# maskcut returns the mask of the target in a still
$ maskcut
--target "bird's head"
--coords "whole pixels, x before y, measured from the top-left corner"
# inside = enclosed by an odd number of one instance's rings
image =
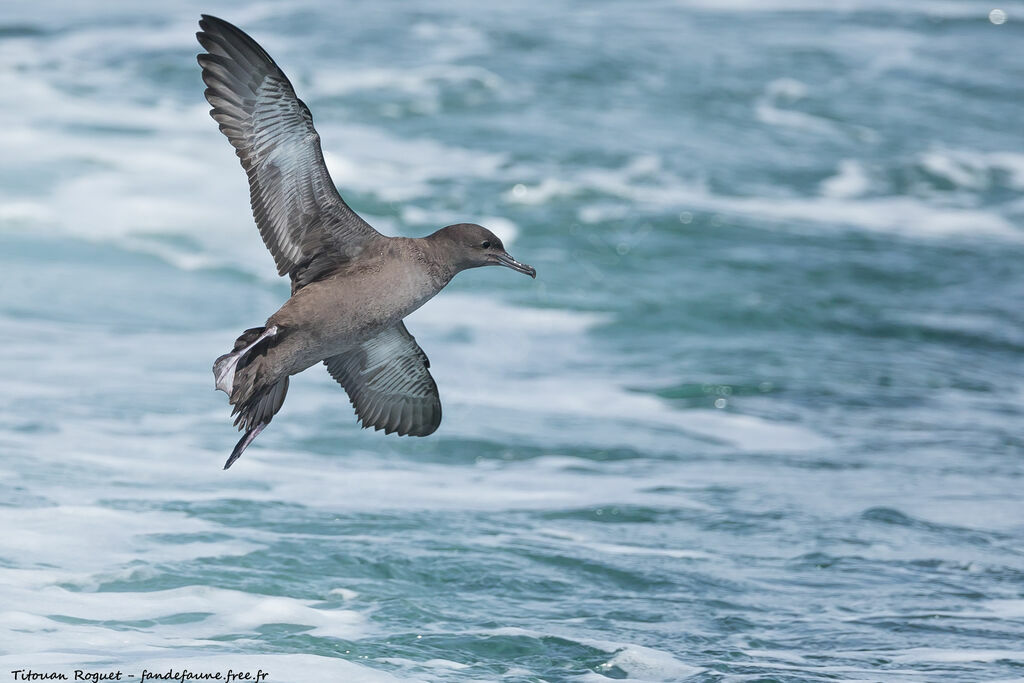
[[[431,237],[446,244],[446,251],[450,256],[454,265],[460,270],[477,267],[494,265],[507,267],[535,278],[536,270],[531,266],[518,262],[506,251],[500,239],[489,230],[477,224],[462,223],[446,226],[435,233]]]

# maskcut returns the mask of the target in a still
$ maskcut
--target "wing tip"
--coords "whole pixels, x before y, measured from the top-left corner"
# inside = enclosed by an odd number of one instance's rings
[[[411,425],[408,429],[403,426],[395,426],[389,422],[379,423],[363,417],[359,415],[357,410],[358,423],[361,429],[372,429],[375,431],[384,431],[386,435],[395,434],[400,437],[408,436],[425,437],[430,435],[437,431],[441,422],[440,417],[433,421],[420,425]]]
[[[199,26],[205,30],[211,26],[222,25],[231,25],[230,23],[214,15],[204,13],[200,13]]]

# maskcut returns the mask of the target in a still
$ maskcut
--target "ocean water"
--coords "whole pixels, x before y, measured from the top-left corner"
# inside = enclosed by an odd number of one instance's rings
[[[280,681],[1024,681],[1024,3],[1000,4],[1008,21],[992,23],[989,4],[964,0],[538,2],[336,3],[4,2],[0,21],[0,677],[12,672],[261,670]],[[431,360],[446,412],[439,432],[421,440],[359,430],[344,392],[318,367],[297,376],[280,416],[229,472],[219,469],[237,437],[209,368],[241,330],[261,323],[288,295],[252,223],[243,171],[206,111],[193,36],[200,11],[218,14],[250,31],[280,63],[314,113],[334,179],[349,203],[385,234],[421,235],[460,219],[490,225],[539,275],[536,282],[499,268],[467,272],[407,321]]]

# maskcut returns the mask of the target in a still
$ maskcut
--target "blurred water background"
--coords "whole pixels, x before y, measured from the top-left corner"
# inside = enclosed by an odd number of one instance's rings
[[[1007,20],[972,0],[761,1],[436,3],[5,3],[0,18],[0,657],[4,670],[264,668],[272,683],[295,680],[1024,681],[1024,125],[1024,4],[1001,5]],[[540,273],[536,281],[495,269],[467,272],[409,320],[440,386],[446,417],[437,435],[416,441],[359,430],[343,391],[318,367],[295,378],[282,414],[230,472],[219,469],[235,440],[224,395],[214,392],[210,365],[242,329],[261,323],[288,295],[251,221],[244,172],[206,111],[193,36],[200,11],[218,14],[250,31],[280,63],[312,110],[334,178],[349,203],[385,234],[421,235],[460,219],[487,224]]]

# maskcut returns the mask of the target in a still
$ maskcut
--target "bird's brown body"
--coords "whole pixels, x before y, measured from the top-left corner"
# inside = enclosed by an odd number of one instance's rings
[[[382,241],[375,254],[363,252],[351,265],[298,290],[267,321],[266,325],[289,330],[289,334],[268,351],[264,364],[270,369],[269,381],[296,374],[325,359],[348,351],[402,320],[438,293],[455,276],[452,270],[436,260],[429,238],[390,238]]]
[[[479,225],[465,223],[448,226],[424,238],[387,237],[374,230],[343,201],[329,176],[311,114],[279,67],[253,39],[230,23],[204,14],[197,37],[207,52],[198,56],[213,117],[234,148],[249,179],[252,214],[281,275],[290,276],[293,296],[260,327],[246,330],[214,364],[215,386],[229,395],[239,429],[245,431],[224,467],[229,467],[273,418],[285,400],[289,377],[321,362],[348,393],[363,426],[405,435],[427,436],[441,424],[441,405],[436,385],[429,372],[429,361],[403,323],[404,318],[434,296],[462,269],[498,264],[535,277],[534,269],[512,259],[495,235]]]

